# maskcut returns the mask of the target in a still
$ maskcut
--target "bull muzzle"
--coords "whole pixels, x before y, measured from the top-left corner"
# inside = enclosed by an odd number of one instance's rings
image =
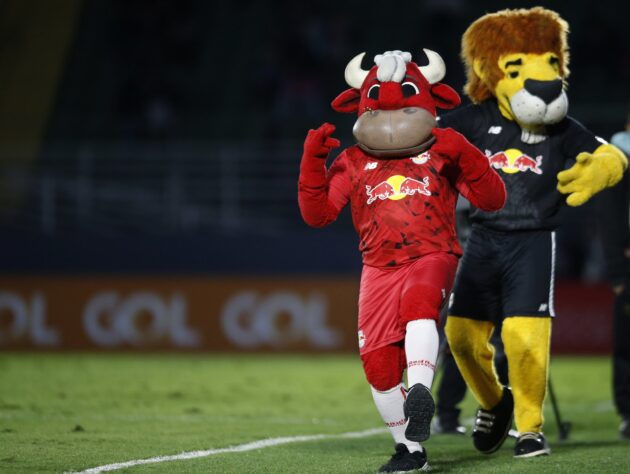
[[[374,110],[364,112],[355,123],[353,129],[353,134],[360,146],[369,153],[379,156],[402,156],[412,154],[431,139],[431,131],[436,125],[435,117],[425,109],[417,107],[408,107],[403,109],[391,110]]]

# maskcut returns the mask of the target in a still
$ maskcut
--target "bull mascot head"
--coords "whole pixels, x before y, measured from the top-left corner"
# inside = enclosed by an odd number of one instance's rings
[[[361,69],[361,63],[365,53],[359,54],[350,61],[345,70],[345,80],[351,88],[341,93],[332,103],[333,110],[345,113],[358,113],[358,118],[353,127],[353,133],[360,147],[369,154],[380,157],[399,157],[423,152],[431,146],[435,140],[430,133],[436,124],[436,107],[447,109],[453,108],[460,104],[460,97],[452,88],[438,82],[445,76],[445,65],[439,54],[427,49],[423,49],[430,63],[420,67],[411,60],[411,53],[399,51],[388,51],[374,57],[375,65],[368,71]]]

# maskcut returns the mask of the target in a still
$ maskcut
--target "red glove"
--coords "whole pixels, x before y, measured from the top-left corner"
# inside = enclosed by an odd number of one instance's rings
[[[310,129],[304,143],[304,156],[312,156],[323,159],[327,158],[331,150],[340,146],[340,142],[337,138],[330,137],[337,127],[329,123],[325,123],[317,129]]]
[[[463,151],[467,149],[470,145],[464,137],[458,132],[450,128],[436,128],[438,127],[432,129],[432,135],[436,138],[436,142],[432,145],[431,150],[444,156],[450,158],[453,164],[457,164]]]

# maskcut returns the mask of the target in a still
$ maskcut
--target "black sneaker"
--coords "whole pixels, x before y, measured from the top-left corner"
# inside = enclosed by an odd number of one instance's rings
[[[542,433],[525,432],[520,435],[514,449],[514,458],[526,458],[544,455],[549,455],[551,451],[545,438]]]
[[[437,416],[433,421],[431,425],[431,434],[445,434],[464,435],[466,432],[466,428],[459,423],[459,420],[455,419],[453,420],[446,418]]]
[[[624,418],[620,426],[619,433],[620,431],[620,437],[623,439],[630,439],[630,418]]]
[[[395,446],[395,452],[388,463],[380,467],[379,472],[404,472],[417,470],[424,471],[430,470],[427,460],[426,449],[411,453],[409,452],[407,446],[404,444],[400,443]]]
[[[422,384],[418,383],[410,388],[403,406],[405,416],[408,420],[408,424],[405,433],[406,438],[412,441],[422,442],[427,440],[430,436],[430,431],[431,421],[435,411],[435,404],[430,390]]]
[[[478,409],[472,435],[475,448],[479,451],[485,454],[489,454],[493,453],[499,449],[507,437],[512,424],[514,403],[512,393],[508,387],[504,387],[502,399],[495,407],[490,410]]]

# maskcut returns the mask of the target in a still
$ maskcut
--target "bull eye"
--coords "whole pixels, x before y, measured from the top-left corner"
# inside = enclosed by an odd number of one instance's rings
[[[401,87],[402,87],[403,96],[406,97],[410,97],[419,93],[419,89],[418,88],[414,83],[410,82],[404,82]]]
[[[374,100],[378,100],[379,96],[379,92],[380,86],[381,85],[375,84],[368,89],[367,97]]]

